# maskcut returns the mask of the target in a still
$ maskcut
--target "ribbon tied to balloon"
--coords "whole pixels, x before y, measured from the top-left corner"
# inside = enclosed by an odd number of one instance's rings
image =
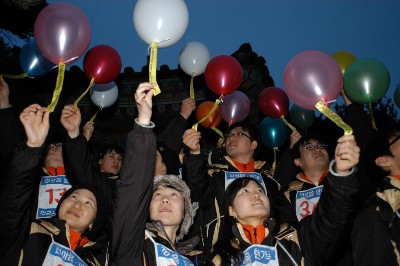
[[[288,63],[284,71],[284,84],[287,94],[292,101],[299,106],[305,109],[312,110],[316,108],[325,115],[338,126],[343,129],[345,135],[353,134],[352,128],[348,125],[335,113],[327,106],[336,100],[342,88],[342,73],[338,64],[333,57],[326,53],[318,50],[306,50],[294,56]]]
[[[195,99],[193,81],[194,77],[203,74],[207,65],[211,58],[210,52],[207,47],[202,43],[196,41],[192,41],[185,45],[181,50],[179,56],[179,64],[182,70],[187,74],[191,76],[190,87],[190,98]]]
[[[269,117],[265,117],[261,122],[258,127],[261,134],[262,141],[265,146],[274,151],[274,160],[272,165],[272,169],[275,169],[277,160],[276,151],[284,144],[288,137],[288,129],[287,125],[282,121],[284,120]]]
[[[53,112],[58,102],[62,88],[64,79],[65,67],[74,62],[84,54],[88,47],[91,37],[91,33],[89,21],[83,12],[77,7],[68,3],[61,2],[46,6],[38,15],[34,24],[34,36],[38,47],[45,57],[54,64],[58,66],[58,74],[55,88],[51,102],[48,107],[49,111]]]
[[[93,123],[93,122],[97,115],[99,111],[100,111],[104,108],[110,107],[112,105],[117,101],[119,92],[118,93],[118,88],[115,82],[111,81],[111,82],[104,84],[94,84],[90,89],[89,93],[91,101],[97,106],[99,107],[99,108],[95,114],[95,115],[88,121]]]
[[[180,0],[147,0],[145,1],[137,1],[133,11],[133,21],[136,32],[143,41],[149,45],[150,52],[149,71],[149,82],[155,84],[153,91],[154,95],[158,95],[161,91],[157,83],[156,75],[157,67],[157,58],[158,48],[168,47],[174,44],[180,40],[186,31],[189,19],[189,15],[187,7],[184,1]]]
[[[216,100],[213,106],[207,115],[204,117],[197,123],[192,126],[193,129],[197,130],[197,125],[202,122],[214,113],[225,96],[227,96],[237,90],[241,84],[243,72],[240,64],[234,57],[227,55],[219,55],[210,60],[207,65],[204,72],[205,76],[205,80],[207,85],[210,90],[220,96]],[[220,136],[223,134],[221,132]]]
[[[259,106],[264,115],[268,117],[274,118],[278,118],[282,119],[285,124],[293,131],[296,131],[296,128],[288,122],[285,118],[289,111],[289,99],[285,92],[281,89],[277,87],[268,87],[261,92],[259,96]]]

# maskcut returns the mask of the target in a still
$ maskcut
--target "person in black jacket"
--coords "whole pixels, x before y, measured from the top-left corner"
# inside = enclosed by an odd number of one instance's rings
[[[400,140],[400,130],[385,130],[376,132],[367,146],[366,153],[368,158],[366,160],[367,170],[369,174],[374,176],[377,192],[366,202],[354,221],[353,228],[351,235],[353,265],[375,265],[396,266],[400,265]]]
[[[323,240],[329,240],[332,245],[339,240],[338,236],[345,228],[347,223],[350,218],[356,203],[354,196],[357,192],[358,185],[354,172],[354,168],[359,160],[359,149],[352,135],[347,135],[339,138],[335,153],[335,159],[331,162],[327,179],[327,189],[322,192],[321,198],[314,215],[295,226],[284,224],[279,226],[275,220],[269,219],[274,202],[270,201],[268,192],[262,184],[250,177],[244,177],[234,180],[228,187],[224,196],[224,216],[221,225],[218,239],[214,246],[209,261],[213,265],[324,265],[321,260],[330,247],[319,243]]]
[[[110,145],[103,147],[97,157],[92,154],[87,140],[84,135],[80,133],[81,115],[79,108],[72,105],[67,105],[63,108],[60,120],[62,124],[67,131],[68,135],[63,146],[63,155],[67,177],[69,181],[72,185],[76,184],[87,183],[92,184],[99,189],[103,193],[106,200],[109,212],[112,216],[113,200],[115,195],[116,185],[122,163],[123,149],[117,145]]]
[[[194,240],[177,244],[188,231],[194,216],[194,211],[190,199],[190,191],[186,184],[179,176],[171,175],[159,175],[154,177],[156,150],[156,137],[153,131],[154,125],[150,120],[152,113],[152,101],[154,85],[149,83],[140,83],[135,94],[138,111],[138,115],[133,130],[128,133],[123,165],[117,187],[115,216],[114,214],[112,236],[111,265],[160,265],[159,263],[168,263],[163,265],[193,265],[184,255],[189,253],[196,243]]]
[[[26,143],[20,143],[15,149],[11,158],[11,162],[6,171],[6,177],[3,185],[0,189],[0,202],[4,203],[0,218],[0,265],[17,265],[19,261],[21,265],[56,265],[74,261],[94,265],[105,265],[107,258],[107,242],[102,241],[94,242],[101,238],[105,222],[107,218],[107,210],[101,193],[91,186],[82,184],[67,191],[61,198],[57,209],[55,218],[33,220],[30,214],[35,203],[32,199],[36,188],[40,183],[39,175],[42,157],[42,147],[49,130],[49,111],[36,103],[24,109],[19,117],[25,129],[27,137]]]

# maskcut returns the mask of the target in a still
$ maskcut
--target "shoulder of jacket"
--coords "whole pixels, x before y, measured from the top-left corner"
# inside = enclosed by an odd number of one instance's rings
[[[40,233],[57,235],[60,233],[60,229],[50,222],[48,221],[38,219],[31,223],[31,227],[30,234],[35,233]]]
[[[280,225],[280,229],[278,233],[276,234],[275,239],[279,240],[283,240],[292,241],[299,245],[299,242],[297,230],[291,226],[287,223],[284,223]]]

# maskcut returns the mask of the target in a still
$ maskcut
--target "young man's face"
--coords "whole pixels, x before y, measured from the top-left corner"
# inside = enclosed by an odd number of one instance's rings
[[[100,170],[101,172],[118,175],[119,174],[122,163],[122,155],[118,153],[114,150],[111,150],[106,153],[103,157],[103,158],[99,160]]]
[[[228,155],[229,156],[233,159],[236,157],[253,154],[257,146],[257,142],[252,140],[248,131],[245,130],[241,127],[238,127],[234,128],[227,134],[225,144],[225,148]]]
[[[321,170],[326,169],[329,165],[329,157],[328,152],[325,145],[320,143],[316,140],[311,140],[304,144],[305,145],[300,145],[299,148],[300,153],[300,157],[294,160],[295,165],[301,167],[303,171],[310,170]]]

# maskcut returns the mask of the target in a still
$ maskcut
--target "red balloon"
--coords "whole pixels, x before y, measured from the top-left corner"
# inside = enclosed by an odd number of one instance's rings
[[[220,123],[222,119],[222,118],[220,114],[219,109],[218,107],[215,111],[202,122],[200,123],[203,127],[208,128],[216,128]],[[210,101],[206,101],[202,103],[196,108],[196,116],[198,121],[199,121],[205,117],[206,117],[213,107],[214,103]]]
[[[209,61],[206,67],[204,75],[205,75],[205,80],[207,85],[215,94],[220,95],[228,95],[237,89],[238,89],[241,83],[243,74],[241,65],[234,57],[227,55],[221,55],[215,57]]]
[[[68,65],[74,62],[84,54],[89,45],[91,37],[90,24],[85,14],[77,7],[68,3],[61,2],[48,5],[39,13],[35,21],[34,28],[34,36],[40,50],[47,59],[56,65],[60,62],[63,62]]]
[[[109,46],[105,45],[99,45],[90,49],[86,54],[84,58],[83,65],[84,71],[86,75],[89,79],[94,78],[96,83],[101,84],[105,84],[110,82],[117,78],[121,70],[122,64],[120,56],[117,51],[113,48]]]
[[[276,87],[268,87],[261,92],[259,96],[259,106],[264,115],[271,118],[280,118],[286,115],[289,111],[289,99],[285,92],[281,89]]]

